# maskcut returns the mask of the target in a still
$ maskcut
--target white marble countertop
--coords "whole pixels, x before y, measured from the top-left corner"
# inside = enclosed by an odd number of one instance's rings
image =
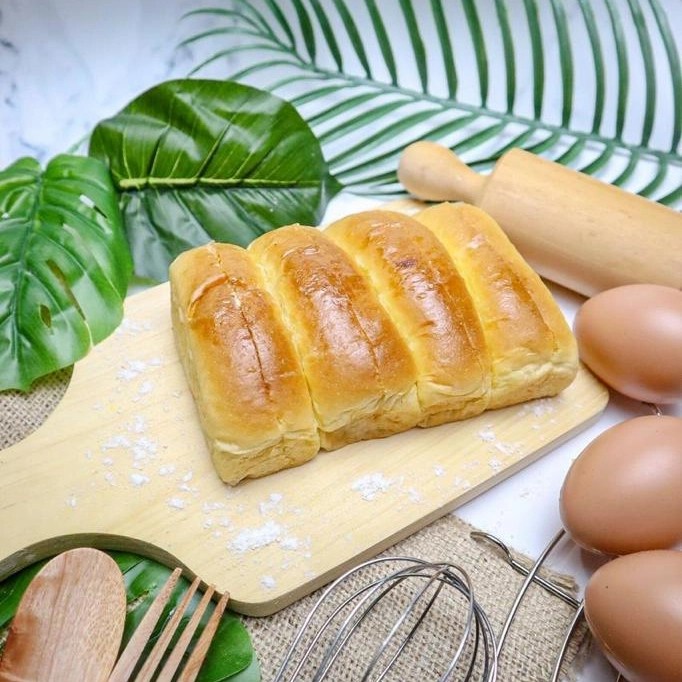
[[[78,144],[101,118],[113,114],[137,94],[163,80],[186,75],[197,57],[189,48],[174,50],[183,36],[178,19],[184,12],[203,4],[187,0],[1,0],[0,5],[0,168],[27,154],[43,161]],[[602,418],[570,441],[457,511],[465,520],[500,537],[520,551],[536,557],[559,527],[558,494],[565,474],[572,461],[593,438],[617,421],[648,412],[646,407],[614,395]],[[584,580],[592,568],[590,558],[571,548],[559,552],[558,565]],[[597,656],[592,658],[581,679],[599,682],[615,679],[614,672]],[[344,196],[333,200],[326,217],[372,205],[374,201]],[[568,319],[572,320],[582,298],[554,287],[554,292]],[[682,416],[682,408],[678,406],[665,412]]]

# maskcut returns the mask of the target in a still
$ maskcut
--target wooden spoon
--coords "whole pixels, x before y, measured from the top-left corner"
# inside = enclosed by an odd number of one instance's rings
[[[63,682],[75,680],[87,680],[91,682],[104,682],[111,672],[121,643],[126,612],[126,594],[122,574],[113,559],[101,551],[89,548],[79,548],[62,553],[47,563],[31,582],[23,596],[11,624],[4,652],[0,661],[0,682]]]

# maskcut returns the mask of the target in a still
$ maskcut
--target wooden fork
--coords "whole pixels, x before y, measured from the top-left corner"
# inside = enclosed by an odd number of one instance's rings
[[[116,664],[109,678],[109,682],[128,682],[139,662],[156,624],[181,574],[181,569],[176,568],[171,575],[153,602],[132,636]],[[188,606],[198,587],[200,580],[196,577],[168,622],[135,678],[135,682],[149,682],[153,677]],[[199,623],[215,591],[214,586],[210,586],[204,594],[199,604],[167,657],[165,664],[156,678],[156,682],[170,682],[179,668],[182,658]],[[221,597],[176,682],[193,682],[197,676],[230,596],[226,593]]]

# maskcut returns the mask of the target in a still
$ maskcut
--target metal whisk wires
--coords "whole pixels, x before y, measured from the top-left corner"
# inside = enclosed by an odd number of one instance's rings
[[[370,682],[411,679],[447,681],[452,680],[479,680],[489,682],[496,680],[496,647],[494,633],[485,613],[475,599],[469,577],[461,567],[447,562],[434,563],[410,557],[381,557],[361,564],[341,576],[324,591],[299,629],[275,677],[274,682],[305,679],[314,682],[339,678],[339,671],[343,671],[344,678]]]

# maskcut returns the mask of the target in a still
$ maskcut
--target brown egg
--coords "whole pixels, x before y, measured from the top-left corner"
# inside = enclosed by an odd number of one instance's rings
[[[569,469],[560,493],[560,511],[563,524],[576,543],[587,549],[608,554],[624,554],[643,550],[670,548],[682,541],[682,419],[670,416],[652,416],[634,418],[618,424],[603,432],[586,447]]]
[[[625,395],[638,400],[655,403],[670,403],[682,401],[682,291],[667,286],[644,284],[634,284],[614,288],[597,294],[582,305],[575,318],[574,327],[581,359],[599,377],[607,384]]]
[[[585,616],[595,639],[616,669],[631,682],[679,682],[682,678],[682,559],[682,553],[674,550],[654,550],[620,557],[600,567],[592,576],[585,590]]]

